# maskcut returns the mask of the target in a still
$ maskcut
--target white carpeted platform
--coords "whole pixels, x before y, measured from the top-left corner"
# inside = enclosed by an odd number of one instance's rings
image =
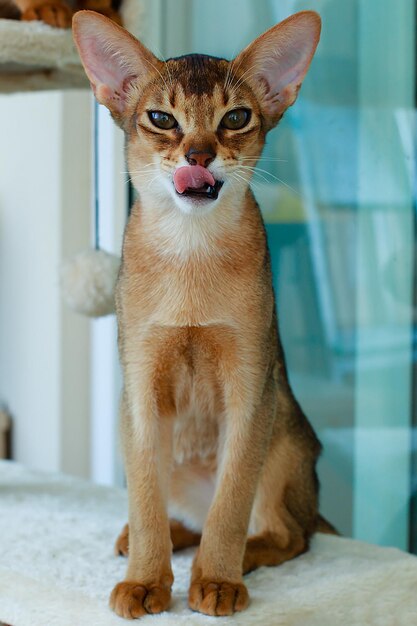
[[[60,89],[89,88],[89,83],[86,77],[72,39],[72,34],[70,29],[53,28],[39,21],[27,22],[10,19],[0,19],[0,93],[8,93],[39,90]],[[144,32],[147,25],[146,20],[144,0],[123,0],[121,12],[125,27],[137,36]]]
[[[71,478],[30,472],[12,463],[0,462],[0,620],[13,626],[114,626],[127,623],[107,610],[107,599],[113,585],[123,577],[126,561],[113,555],[113,542],[126,518],[126,494],[118,490],[98,487]],[[252,599],[249,610],[232,618],[213,618],[190,612],[186,603],[188,581],[192,551],[174,557],[175,585],[171,612],[142,618],[143,626],[194,626],[215,624],[243,626],[411,626],[417,623],[417,558],[393,549],[384,549],[347,539],[318,535],[314,540],[311,552],[278,568],[263,568],[245,577]]]
[[[7,93],[17,91],[30,91],[43,89],[82,88],[90,87],[82,68],[76,51],[74,47],[70,30],[54,28],[40,22],[23,22],[5,19],[0,19],[0,93]]]

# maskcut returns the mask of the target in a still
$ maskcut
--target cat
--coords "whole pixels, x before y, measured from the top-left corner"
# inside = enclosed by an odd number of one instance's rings
[[[308,551],[310,536],[318,530],[337,532],[319,515],[316,464],[322,446],[291,391],[278,330],[267,241],[261,213],[250,187],[250,179],[268,133],[294,102],[319,40],[321,21],[317,13],[308,11],[295,14],[261,35],[232,61],[194,53],[162,62],[131,35],[99,15],[85,11],[74,15],[73,32],[82,61],[98,102],[106,105],[126,136],[126,153],[131,179],[139,195],[125,230],[121,268],[116,290],[120,358],[125,378],[121,404],[121,436],[125,459],[129,504],[129,522],[116,543],[117,552],[128,554],[127,578],[115,586],[109,601],[116,614],[129,619],[169,608],[173,578],[171,567],[171,550],[198,544],[192,568],[189,608],[208,615],[228,615],[246,608],[250,600],[242,575],[263,565],[277,565]]]
[[[0,0],[0,17],[19,19],[26,21],[38,20],[55,27],[65,28],[69,28],[71,24],[73,13],[81,9],[87,9],[99,12],[121,25],[121,17],[118,11],[120,4],[120,0]]]

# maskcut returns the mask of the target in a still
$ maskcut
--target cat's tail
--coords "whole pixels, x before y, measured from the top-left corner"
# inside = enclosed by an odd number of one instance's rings
[[[337,535],[339,536],[340,534],[336,528],[328,521],[322,516],[319,514],[317,518],[315,532],[319,532],[329,534]]]

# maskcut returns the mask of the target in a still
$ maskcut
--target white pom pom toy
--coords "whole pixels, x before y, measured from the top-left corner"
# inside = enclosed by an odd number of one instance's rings
[[[104,251],[92,249],[82,252],[65,262],[61,269],[61,287],[64,300],[71,309],[81,314],[92,317],[99,317],[115,313],[115,304],[114,295],[115,285],[120,265],[120,257]]]
[[[115,313],[115,286],[120,266],[121,260],[118,256],[100,249],[99,240],[99,232],[100,210],[98,177],[99,173],[98,160],[98,103],[95,101],[94,112],[94,222],[95,249],[90,249],[80,253],[62,264],[60,274],[60,280],[63,299],[70,308],[78,313],[91,317],[100,317]]]

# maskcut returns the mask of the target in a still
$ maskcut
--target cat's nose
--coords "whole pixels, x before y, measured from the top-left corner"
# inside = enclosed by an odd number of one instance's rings
[[[210,163],[214,160],[216,155],[212,152],[205,152],[194,149],[190,149],[185,155],[187,162],[191,165],[199,165],[207,168]]]

